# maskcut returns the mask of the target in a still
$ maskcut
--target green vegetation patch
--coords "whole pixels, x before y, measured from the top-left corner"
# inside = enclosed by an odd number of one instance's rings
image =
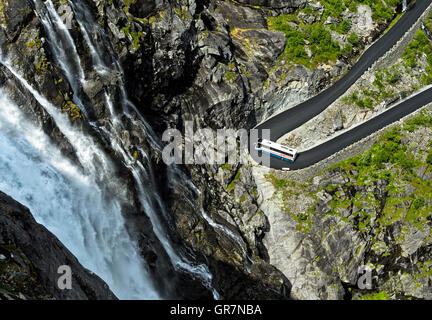
[[[62,108],[62,110],[66,111],[72,119],[72,120],[76,120],[77,119],[82,118],[82,113],[80,108],[73,102],[69,100],[69,101],[66,102]]]
[[[321,17],[318,10],[316,11],[309,7],[299,10],[292,14],[284,14],[274,17],[267,17],[268,27],[270,30],[279,31],[285,34],[287,41],[286,48],[279,58],[284,60],[288,63],[295,63],[302,64],[310,68],[314,68],[317,64],[322,63],[334,62],[342,55],[349,56],[352,51],[352,46],[358,46],[360,41],[358,35],[353,32],[350,33],[351,28],[351,24],[349,20],[343,18],[343,13],[347,10],[356,12],[358,6],[362,4],[371,6],[373,13],[373,19],[378,22],[385,23],[391,21],[396,15],[395,8],[402,0],[387,0],[385,5],[382,1],[366,0],[323,0],[319,2],[325,7]],[[331,37],[331,30],[341,34],[348,35],[347,40],[349,44],[342,47],[335,41]],[[300,13],[315,17],[315,22],[307,24],[298,17]],[[324,22],[330,17],[339,20],[324,26]],[[311,52],[309,55],[306,49],[308,47]]]
[[[298,29],[286,23],[293,19],[293,15],[281,15],[277,17],[269,17],[268,20],[269,30],[282,31],[285,35],[288,43],[280,57],[288,62],[303,64],[311,69],[319,63],[326,63],[330,61],[336,61],[341,53],[341,49],[338,43],[332,39],[330,31],[321,23],[316,23],[309,25],[302,25]],[[309,43],[309,47],[313,57],[309,57],[305,49],[306,41]]]
[[[425,86],[432,83],[432,47],[431,43],[427,37],[423,30],[419,30],[416,34],[412,42],[408,46],[405,51],[403,57],[405,66],[407,69],[411,68],[415,68],[418,66],[418,62],[417,62],[421,55],[426,55],[426,60],[428,65],[425,70],[426,72],[422,77],[422,82]],[[431,24],[432,14],[427,20],[427,24]]]
[[[395,127],[383,134],[375,145],[363,154],[346,160],[330,168],[330,170],[340,170],[348,183],[342,186],[336,185],[326,187],[326,191],[332,195],[333,199],[331,203],[333,210],[331,214],[341,215],[341,209],[351,208],[355,219],[352,222],[357,229],[363,232],[377,234],[385,228],[397,221],[408,223],[421,230],[428,221],[432,207],[432,182],[427,177],[431,171],[432,157],[432,141],[423,153],[414,153],[409,146],[402,142],[406,134],[422,128],[432,128],[432,116],[430,112],[423,111],[400,127]],[[364,191],[373,190],[380,184],[385,184],[386,195],[382,195]]]
[[[278,178],[271,174],[267,174],[266,179],[272,184],[276,190],[276,193],[280,195],[283,205],[282,209],[290,214],[298,223],[296,227],[297,230],[304,233],[308,233],[310,231],[312,223],[312,216],[314,213],[314,205],[310,206],[305,212],[293,212],[292,208],[289,204],[291,200],[295,199],[302,195],[305,195],[312,199],[315,199],[315,195],[307,189],[306,185]]]
[[[387,292],[385,291],[380,291],[382,292],[366,294],[359,298],[359,300],[389,300],[389,296]]]
[[[236,172],[236,173],[234,177],[230,183],[228,185],[226,190],[229,191],[230,191],[234,189],[237,182],[239,181],[240,177],[240,170],[239,168]]]
[[[402,124],[385,131],[374,145],[362,154],[350,158],[327,169],[320,180],[323,184],[318,187],[310,181],[303,183],[288,181],[269,173],[266,178],[275,187],[277,196],[282,200],[282,208],[298,222],[297,229],[302,232],[311,232],[318,205],[318,198],[316,194],[325,191],[325,197],[329,200],[322,214],[334,216],[348,224],[360,232],[361,237],[370,244],[371,256],[384,259],[380,262],[390,263],[400,255],[400,245],[406,241],[405,237],[416,230],[423,232],[429,232],[421,242],[426,246],[432,238],[431,228],[432,196],[432,139],[428,141],[432,135],[432,111],[425,109]],[[418,286],[422,286],[432,276],[432,261],[420,261],[415,263],[415,267],[409,274]],[[399,293],[399,288],[389,291],[370,292],[361,296],[361,300],[386,300]],[[312,204],[306,212],[295,211],[292,204],[310,198]],[[395,239],[388,239],[386,235],[393,234],[394,228],[400,229]],[[421,135],[420,144],[411,144],[412,139]],[[388,241],[395,242],[390,246]]]

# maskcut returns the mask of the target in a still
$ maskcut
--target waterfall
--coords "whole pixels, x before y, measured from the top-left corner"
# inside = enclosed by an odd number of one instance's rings
[[[124,187],[117,180],[110,161],[91,138],[73,128],[68,118],[40,94],[15,70],[12,63],[2,58],[1,62],[52,117],[60,130],[74,147],[79,161],[85,171],[84,175],[58,153],[50,156],[48,151],[54,148],[44,138],[36,148],[32,136],[39,132],[24,121],[13,130],[12,121],[5,112],[0,115],[0,134],[5,136],[4,141],[13,142],[5,138],[10,133],[20,141],[24,141],[18,150],[11,150],[9,157],[0,158],[0,170],[8,168],[14,152],[27,159],[28,168],[48,168],[37,170],[34,175],[21,176],[18,167],[10,172],[10,177],[0,185],[1,189],[29,207],[37,219],[57,236],[77,257],[83,265],[104,279],[119,298],[132,299],[155,299],[159,297],[153,285],[145,263],[138,253],[137,245],[127,235],[121,211],[121,203],[127,199]],[[173,248],[162,219],[168,215],[156,187],[156,183],[151,162],[140,162],[123,143],[121,134],[128,128],[123,121],[137,128],[155,150],[161,150],[160,141],[134,105],[128,99],[124,85],[123,71],[108,45],[94,42],[94,37],[104,38],[103,32],[89,13],[82,1],[69,1],[70,5],[92,57],[93,68],[102,78],[111,72],[119,73],[120,105],[114,105],[116,100],[106,88],[104,94],[107,109],[112,114],[107,126],[90,123],[97,132],[108,139],[117,155],[131,172],[135,180],[140,201],[151,222],[155,234],[177,270],[187,272],[199,280],[213,292],[214,297],[218,300],[219,296],[212,286],[212,276],[205,264],[198,264]],[[40,20],[45,29],[51,51],[75,92],[74,101],[87,116],[87,106],[82,103],[80,95],[87,81],[73,38],[58,15],[51,0],[44,1],[33,0]],[[136,147],[145,160],[151,158],[142,148]],[[41,181],[46,182],[47,188],[40,188]],[[23,132],[32,132],[24,137],[19,136]],[[118,113],[127,116],[120,121]],[[13,105],[9,100],[8,107],[13,110]],[[71,221],[72,227],[63,222]],[[50,206],[43,210],[48,201]],[[25,152],[26,148],[35,152]],[[114,190],[118,193],[113,198]],[[62,214],[55,214],[58,209]]]
[[[224,233],[230,237],[237,243],[243,243],[243,240],[237,235],[233,233],[233,232],[223,225],[215,222],[211,217],[209,217],[207,213],[203,210],[202,209],[202,214],[206,221],[215,229],[221,230]],[[245,252],[244,248],[242,248],[243,250],[243,252]]]
[[[50,47],[59,64],[63,70],[74,92],[79,92],[85,82],[85,77],[77,51],[73,40],[67,28],[59,16],[51,0],[50,0],[45,3],[46,8],[43,10],[39,1],[35,0],[34,3],[41,21],[44,26],[51,41],[51,45]],[[87,111],[77,95],[74,97],[74,101],[80,108],[86,117],[88,117]]]
[[[140,162],[135,160],[134,156],[119,145],[113,145],[114,149],[122,155],[128,168],[130,169],[137,183],[140,199],[149,217],[153,227],[153,230],[161,243],[176,269],[185,271],[201,280],[206,287],[212,291],[215,299],[219,298],[218,294],[211,284],[213,278],[205,264],[196,264],[184,256],[181,256],[172,246],[161,221],[160,217],[157,215],[155,206],[162,211],[163,215],[167,216],[166,209],[159,196],[155,191],[157,189],[151,162],[144,165]],[[121,89],[121,110],[127,117],[130,122],[142,129],[143,135],[150,139],[152,147],[161,152],[160,141],[156,141],[154,132],[141,115],[135,106],[127,97],[124,81],[123,71],[117,60],[113,57],[108,58],[112,65],[107,65],[105,61],[108,57],[102,57],[100,53],[112,53],[111,49],[105,46],[101,46],[99,42],[95,43],[89,34],[102,40],[104,36],[99,26],[89,14],[90,10],[86,8],[84,3],[80,1],[67,1],[73,10],[76,19],[81,29],[92,56],[94,70],[102,76],[106,74],[107,70],[113,70],[122,76],[119,80],[119,85]],[[111,141],[115,141],[119,136],[122,131],[126,129],[118,119],[112,106],[113,99],[107,94],[106,100],[116,125],[112,126]],[[138,148],[141,154],[148,159],[149,157],[142,148]]]
[[[158,299],[159,297],[154,287],[146,266],[139,254],[139,250],[129,236],[125,228],[120,206],[122,194],[115,197],[106,194],[106,190],[100,187],[95,176],[90,159],[83,157],[86,153],[81,152],[80,162],[87,168],[88,174],[84,174],[62,155],[49,141],[48,137],[40,130],[27,121],[17,106],[7,99],[4,91],[0,89],[0,161],[0,189],[28,207],[37,221],[45,226],[58,237],[63,244],[78,258],[82,265],[95,273],[108,283],[112,291],[121,299]],[[86,137],[77,135],[77,138],[86,141]],[[105,168],[109,170],[109,164],[105,163]]]
[[[405,12],[406,11],[408,7],[407,4],[407,0],[403,0],[402,3],[402,12]]]

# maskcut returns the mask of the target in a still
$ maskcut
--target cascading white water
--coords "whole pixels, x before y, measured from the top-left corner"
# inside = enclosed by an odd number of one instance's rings
[[[153,190],[157,190],[151,165],[145,166],[134,158],[132,154],[123,148],[118,144],[114,143],[113,148],[122,155],[125,163],[132,173],[137,183],[140,199],[149,217],[153,227],[153,230],[170,258],[175,268],[183,270],[199,278],[205,286],[212,290],[214,296],[217,300],[220,296],[211,285],[212,277],[206,265],[193,263],[186,258],[179,255],[174,249],[170,243],[159,217],[156,213],[153,202],[156,202],[159,208],[166,214],[165,207],[162,202],[159,195]],[[114,68],[116,72],[122,75],[118,82],[121,89],[121,110],[127,116],[130,121],[142,129],[143,133],[150,141],[153,148],[160,150],[160,144],[155,140],[153,131],[132,103],[128,100],[123,80],[123,71],[116,59],[111,59],[115,62],[110,66],[105,64],[101,54],[109,52],[108,48],[98,46],[98,43],[94,43],[89,35],[102,38],[101,32],[98,25],[88,13],[90,12],[81,1],[68,1],[74,12],[82,33],[91,53],[95,71],[102,76]],[[106,92],[106,101],[112,116],[110,137],[111,141],[115,142],[125,128],[122,125],[114,111],[112,104],[113,99]],[[148,159],[148,155],[142,149],[138,147],[139,150],[144,157]],[[136,118],[140,119],[138,124]]]
[[[403,0],[402,3],[402,12],[405,12],[407,9],[407,0]]]
[[[226,227],[222,225],[217,223],[203,210],[202,209],[202,214],[206,221],[215,229],[221,230],[224,233],[233,239],[237,243],[243,243],[243,241],[239,236],[235,234],[230,230]]]
[[[81,86],[85,84],[85,77],[76,48],[67,28],[57,13],[55,8],[51,0],[45,2],[45,6],[46,10],[38,10],[39,18],[45,27],[50,39],[54,45],[51,46],[53,53],[57,58],[57,61],[64,71],[67,78],[74,91],[77,92]],[[87,116],[87,112],[78,96],[74,96],[75,103],[79,106],[85,115]],[[41,3],[35,0],[34,3],[37,9],[40,7]]]
[[[37,221],[45,226],[58,237],[63,244],[78,258],[81,264],[95,273],[108,283],[112,291],[121,299],[155,299],[159,298],[137,248],[131,240],[125,228],[120,206],[121,196],[107,195],[105,190],[98,186],[92,167],[92,160],[86,152],[81,152],[80,161],[89,174],[82,174],[71,162],[64,158],[43,132],[24,119],[20,110],[6,98],[6,94],[0,89],[0,168],[0,189],[29,208]],[[78,140],[86,138],[77,134]],[[108,168],[110,164],[106,163],[104,167]]]
[[[199,279],[212,291],[215,298],[219,298],[218,292],[211,287],[212,277],[206,265],[193,263],[176,252],[170,243],[169,239],[156,212],[155,205],[166,214],[164,206],[156,190],[151,164],[143,165],[126,149],[122,146],[121,133],[125,129],[115,113],[113,103],[114,99],[105,91],[106,104],[112,116],[108,128],[102,127],[95,127],[108,136],[114,149],[121,157],[126,166],[131,170],[138,186],[139,196],[143,206],[150,219],[155,233],[176,268],[188,272]],[[90,245],[87,256],[80,255],[78,251],[83,250],[81,246],[77,245],[73,241],[54,232],[62,241],[80,260],[85,266],[103,278],[120,298],[157,298],[157,294],[151,286],[145,271],[138,279],[138,283],[128,288],[135,280],[131,281],[127,276],[135,275],[143,266],[142,260],[136,256],[136,247],[129,242],[130,250],[125,253],[135,258],[127,261],[125,268],[121,268],[118,260],[113,263],[99,265],[99,261],[92,261],[90,253],[95,248]],[[90,139],[75,131],[65,117],[41,95],[37,92],[13,69],[12,64],[1,61],[9,70],[37,100],[55,120],[58,127],[76,149],[79,160],[89,174],[86,178],[99,185],[108,184],[114,185],[111,189],[115,189],[115,182],[110,175],[112,169],[109,162]],[[80,59],[73,40],[57,13],[51,1],[44,2],[34,1],[41,20],[46,29],[52,51],[72,86],[75,92],[86,83],[85,74],[81,66]],[[113,71],[124,74],[115,58],[113,65],[107,66],[99,53],[101,47],[97,49],[89,35],[95,35],[95,30],[89,28],[99,28],[86,13],[86,9],[81,2],[69,2],[76,13],[76,18],[92,55],[95,70],[102,76]],[[121,110],[135,126],[139,126],[154,148],[161,149],[150,127],[141,116],[134,105],[128,100],[122,79],[120,79],[121,99]],[[124,228],[123,222],[118,204],[104,204],[100,202],[100,213],[109,212],[111,219],[104,222],[105,228],[110,229],[109,224],[113,223],[114,228]],[[80,226],[80,221],[87,221],[80,216],[76,218],[76,224],[83,233],[77,238],[90,238],[86,233],[89,229],[92,237],[96,239],[100,237],[99,232],[103,230],[89,228],[85,223]],[[104,246],[104,242],[97,243],[101,248],[101,257],[110,254],[111,245]],[[130,239],[124,234],[119,231],[119,235],[115,233],[109,243],[116,241],[115,237],[120,236],[120,245]],[[58,232],[64,232],[55,228],[56,221],[43,221],[44,225]],[[95,223],[95,216],[89,211],[84,211],[92,227]],[[69,198],[76,196],[75,201],[80,201],[78,197],[82,195],[72,189]],[[96,166],[93,161],[94,156],[102,163],[102,167]],[[105,194],[106,190],[98,190],[100,200]],[[79,106],[86,110],[76,95],[75,100]],[[137,147],[143,156],[148,159],[148,155],[142,149]],[[135,264],[135,272],[131,274],[131,268],[128,264]],[[75,228],[71,228],[71,239]],[[107,262],[111,261],[111,257],[106,257]],[[101,48],[105,52],[110,52],[105,48]],[[59,181],[53,181],[53,186]],[[67,184],[74,185],[67,180]],[[23,200],[17,196],[16,200]],[[29,193],[29,197],[35,197]],[[53,219],[53,215],[47,215]],[[81,241],[82,245],[87,242]]]

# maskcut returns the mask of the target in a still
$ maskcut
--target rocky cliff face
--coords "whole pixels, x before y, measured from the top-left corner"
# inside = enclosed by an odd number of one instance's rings
[[[77,260],[63,245],[59,240],[44,227],[36,222],[29,210],[4,194],[0,192],[0,299],[112,299],[116,299],[115,295],[110,291],[108,285],[90,271],[82,267]],[[68,265],[73,270],[72,277],[72,290],[61,290],[58,285],[58,280],[62,273],[58,273],[59,266]]]
[[[299,299],[431,299],[431,255],[430,250],[431,236],[429,184],[430,171],[427,159],[430,149],[430,107],[400,125],[396,124],[383,134],[375,134],[375,144],[364,153],[337,164],[310,179],[298,179],[287,173],[282,174],[257,168],[260,190],[264,195],[263,211],[268,215],[272,230],[264,237],[264,243],[269,249],[270,261],[280,269],[289,279],[293,279],[292,296]],[[370,273],[369,287],[362,276],[367,269]]]
[[[268,218],[261,210],[262,202],[249,166],[234,166],[194,165],[167,167],[162,163],[160,153],[152,144],[151,132],[159,138],[166,128],[184,129],[185,121],[193,121],[196,127],[249,129],[273,113],[300,102],[323,89],[350,67],[364,47],[375,39],[394,17],[395,7],[391,7],[393,14],[386,18],[375,17],[370,6],[360,6],[356,10],[346,7],[336,14],[327,3],[290,0],[284,1],[185,1],[150,1],[90,0],[72,1],[64,4],[74,12],[70,33],[87,81],[82,87],[65,73],[48,33],[40,21],[42,1],[0,0],[2,27],[0,34],[1,51],[33,87],[58,108],[69,114],[76,128],[94,137],[112,159],[129,194],[124,210],[130,232],[139,242],[142,252],[165,296],[191,298],[210,297],[209,290],[188,275],[175,270],[154,233],[145,212],[137,198],[137,186],[125,161],[125,156],[116,152],[114,144],[118,143],[134,160],[152,168],[157,178],[152,187],[160,195],[167,212],[160,208],[158,214],[164,217],[164,226],[177,249],[208,265],[213,277],[212,285],[223,298],[288,298],[293,281],[270,263],[263,239],[270,226]],[[66,155],[76,162],[75,150],[43,108],[7,68],[0,67],[0,83],[33,121],[39,124]],[[306,28],[320,26],[318,31],[334,40],[332,51],[336,58],[317,58],[315,42],[304,34]],[[306,54],[289,51],[292,39],[278,28],[278,20],[270,19],[281,16],[289,20],[291,29],[302,34]],[[136,122],[138,114],[128,117],[118,107],[123,102],[121,89],[124,82],[130,100],[151,126],[151,131]],[[114,98],[112,104],[124,126],[117,132],[110,127],[110,107],[104,97],[107,92]],[[358,35],[354,40],[342,28],[346,20],[352,21],[349,32]],[[83,33],[83,20],[92,25],[90,35]],[[94,66],[110,66],[102,76],[95,71]],[[82,111],[75,103],[77,96],[87,107]],[[78,18],[79,12],[87,12],[88,16]],[[96,62],[94,51],[100,52]],[[85,6],[86,10],[80,11],[78,6]],[[66,53],[65,59],[74,59]],[[95,126],[106,130],[94,130]],[[187,289],[179,292],[179,286]]]

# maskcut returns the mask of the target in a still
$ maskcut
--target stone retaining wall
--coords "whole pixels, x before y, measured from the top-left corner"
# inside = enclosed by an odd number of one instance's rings
[[[282,171],[271,169],[272,174],[276,174],[280,178],[291,181],[297,181],[302,182],[311,179],[315,176],[320,174],[321,172],[329,167],[356,155],[360,154],[372,147],[374,143],[378,141],[379,137],[387,130],[395,126],[397,126],[419,114],[423,110],[427,108],[432,111],[432,103],[430,103],[423,107],[393,123],[377,131],[340,151],[325,159],[307,168],[294,171]]]

